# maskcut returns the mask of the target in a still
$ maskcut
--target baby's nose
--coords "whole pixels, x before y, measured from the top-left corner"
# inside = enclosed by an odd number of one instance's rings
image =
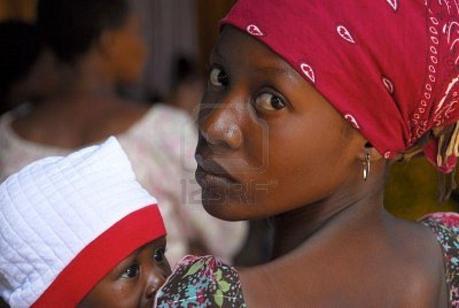
[[[145,294],[146,298],[148,299],[152,298],[155,294],[156,291],[165,283],[166,279],[167,278],[165,274],[162,270],[154,268],[150,270],[147,277]]]

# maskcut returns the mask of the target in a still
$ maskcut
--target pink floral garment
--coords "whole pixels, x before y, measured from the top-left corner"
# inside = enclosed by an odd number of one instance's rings
[[[421,223],[429,227],[435,234],[437,239],[442,246],[445,263],[445,274],[449,292],[449,302],[452,307],[459,307],[459,214],[447,212],[449,213],[436,213],[428,215],[421,219]]]

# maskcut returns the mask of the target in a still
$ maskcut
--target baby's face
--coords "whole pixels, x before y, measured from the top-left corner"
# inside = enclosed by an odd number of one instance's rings
[[[166,239],[163,237],[152,242],[138,249],[120,263],[96,285],[96,287],[84,298],[78,307],[122,307],[126,308],[133,307],[153,307],[154,299],[157,290],[162,286],[171,272],[170,266],[165,256]]]

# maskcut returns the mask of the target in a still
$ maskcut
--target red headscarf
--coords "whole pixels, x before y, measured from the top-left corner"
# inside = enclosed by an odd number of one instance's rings
[[[428,131],[436,127],[445,127],[459,121],[458,95],[459,85],[459,0],[239,0],[221,23],[230,24],[260,40],[286,61],[320,92],[346,119],[352,123],[386,159],[394,158],[413,145]],[[448,159],[438,162],[438,168],[444,172],[451,172],[456,164],[456,155],[450,155]],[[429,160],[436,163],[438,140],[432,140],[424,149]]]

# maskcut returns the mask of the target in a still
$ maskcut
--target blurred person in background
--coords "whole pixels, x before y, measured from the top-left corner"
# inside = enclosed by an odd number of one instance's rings
[[[53,72],[53,59],[48,51],[44,49],[38,34],[37,28],[35,25],[17,20],[9,20],[0,23],[0,115],[25,102],[32,103],[38,102],[49,96],[54,87],[55,81],[55,75]]]
[[[99,142],[111,135],[116,135],[131,161],[139,181],[151,193],[157,196],[168,232],[168,256],[172,265],[186,253],[212,253],[220,255],[228,261],[240,248],[246,232],[244,225],[223,222],[212,217],[203,211],[199,200],[193,200],[192,196],[200,196],[199,188],[192,179],[195,169],[194,152],[196,137],[194,124],[186,114],[173,108],[159,103],[151,107],[142,102],[128,101],[117,94],[116,85],[120,83],[127,84],[136,82],[140,77],[144,63],[146,49],[141,32],[139,20],[128,0],[74,0],[70,1],[52,0],[40,0],[38,4],[37,27],[44,44],[56,59],[58,80],[55,92],[25,114],[6,113],[0,120],[0,180],[6,177],[32,161],[51,155],[62,155],[81,147]]]

